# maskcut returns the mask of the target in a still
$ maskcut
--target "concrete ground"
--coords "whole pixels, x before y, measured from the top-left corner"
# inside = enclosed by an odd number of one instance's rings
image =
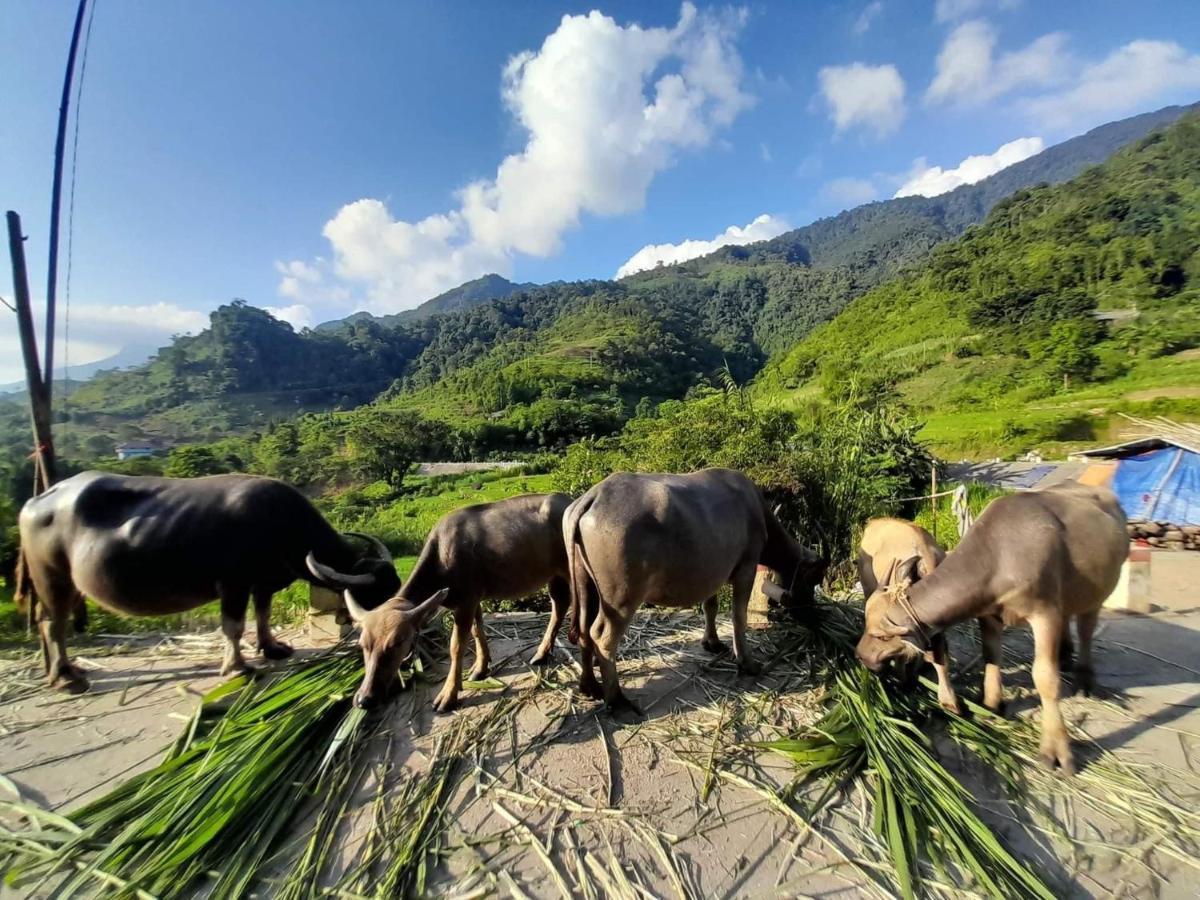
[[[879,861],[861,791],[851,791],[834,812],[813,823],[776,796],[793,779],[789,762],[749,743],[792,734],[819,716],[821,692],[808,661],[778,624],[756,632],[753,640],[769,669],[759,680],[740,677],[728,657],[712,657],[700,648],[700,615],[646,610],[635,621],[623,652],[621,675],[626,689],[645,711],[644,719],[609,716],[571,690],[576,675],[566,651],[555,669],[535,672],[525,662],[541,634],[542,618],[532,614],[494,615],[487,622],[501,689],[468,691],[457,714],[436,717],[429,708],[440,678],[418,684],[395,702],[373,753],[390,756],[398,771],[422,777],[458,725],[478,731],[461,764],[428,893],[447,896],[738,897],[887,894],[873,874]],[[1138,784],[1157,785],[1194,811],[1200,803],[1200,778],[1193,763],[1200,751],[1200,614],[1185,566],[1171,560],[1154,574],[1175,587],[1169,610],[1146,616],[1105,615],[1098,637],[1097,677],[1112,693],[1097,699],[1073,697],[1064,703],[1081,763],[1077,795],[1068,801],[1047,792],[1055,779],[1031,783],[1035,798],[1055,805],[1069,841],[1018,825],[1030,812],[1008,806],[985,771],[940,740],[938,750],[974,793],[987,819],[1019,854],[1036,861],[1062,896],[1196,896],[1196,866],[1166,856],[1163,841],[1136,831],[1129,820],[1087,807],[1088,784],[1110,752],[1135,769]],[[76,698],[54,695],[30,680],[32,656],[10,662],[0,674],[0,770],[27,799],[66,812],[155,763],[216,677],[220,645],[215,635],[114,649],[101,643],[79,649],[78,662],[91,670],[93,692]],[[1028,676],[1028,638],[1014,632],[1005,645],[1013,654],[1005,681],[1013,714],[1028,717],[1036,708]],[[954,638],[956,658],[971,671],[958,678],[963,695],[975,696],[974,637],[965,633]],[[343,859],[352,858],[369,832],[367,809],[342,829]]]

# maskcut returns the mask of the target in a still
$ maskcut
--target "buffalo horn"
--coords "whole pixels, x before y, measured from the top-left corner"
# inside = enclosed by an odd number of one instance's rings
[[[375,582],[375,576],[371,574],[361,574],[353,575],[341,573],[317,561],[314,554],[310,551],[306,557],[306,564],[310,572],[319,580],[328,585],[343,589],[368,586]]]
[[[354,599],[350,590],[343,590],[343,601],[352,620],[356,623],[361,623],[363,619],[369,611],[357,603]]]
[[[343,532],[344,535],[361,538],[374,546],[378,552],[379,558],[387,562],[393,562],[393,558],[385,544],[376,537],[365,533],[354,531]]]

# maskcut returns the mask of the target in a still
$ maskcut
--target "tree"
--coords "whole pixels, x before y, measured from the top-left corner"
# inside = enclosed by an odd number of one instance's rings
[[[209,448],[202,446],[184,446],[171,451],[163,471],[167,477],[190,478],[222,473],[224,468]]]
[[[412,411],[364,409],[352,415],[346,430],[347,447],[357,470],[365,478],[384,481],[394,488],[399,489],[408,470],[422,458],[442,454],[447,443],[448,429],[443,423],[430,421]]]
[[[1053,323],[1047,336],[1036,348],[1035,353],[1043,362],[1051,375],[1056,378],[1061,377],[1064,391],[1068,389],[1072,377],[1086,378],[1096,367],[1098,360],[1093,348],[1099,336],[1099,326],[1093,320],[1071,319]]]

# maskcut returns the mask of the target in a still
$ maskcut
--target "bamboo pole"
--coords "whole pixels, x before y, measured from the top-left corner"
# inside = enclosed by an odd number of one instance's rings
[[[34,440],[35,477],[34,494],[41,493],[56,480],[56,468],[51,429],[50,398],[41,374],[28,283],[28,279],[20,217],[15,211],[8,211],[6,216],[13,276],[14,296],[31,410],[31,417]]]

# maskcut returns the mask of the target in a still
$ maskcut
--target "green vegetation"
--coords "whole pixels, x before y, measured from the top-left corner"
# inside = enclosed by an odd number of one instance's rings
[[[1200,366],[1192,352],[1200,343],[1200,121],[1195,115],[1147,138],[1065,185],[1021,191],[998,205],[985,223],[935,250],[925,264],[864,295],[767,367],[757,392],[794,408],[821,394],[833,398],[889,393],[930,420],[924,436],[942,453],[1008,451],[1097,439],[1108,430],[1108,416],[1121,409],[1196,414],[1200,401],[1194,390]]]

